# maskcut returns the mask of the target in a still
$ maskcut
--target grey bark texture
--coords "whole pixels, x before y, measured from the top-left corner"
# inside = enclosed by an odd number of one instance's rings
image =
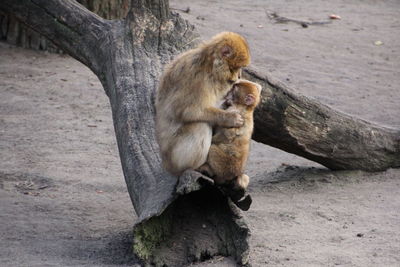
[[[106,20],[91,12],[76,2],[69,0],[2,0],[0,4],[0,10],[4,13],[11,14],[23,23],[39,32],[73,57],[89,67],[99,78],[110,101],[122,167],[130,196],[136,212],[139,218],[134,229],[134,251],[143,261],[161,266],[176,266],[206,259],[215,255],[233,256],[242,265],[248,264],[249,249],[248,245],[249,229],[237,209],[214,187],[209,179],[194,171],[187,171],[179,179],[168,174],[162,168],[154,131],[154,94],[164,65],[178,54],[196,45],[200,41],[192,25],[176,14],[170,13],[167,0],[132,0],[130,10],[124,20]],[[382,128],[340,113],[307,98],[295,95],[290,89],[270,78],[258,75],[249,69],[246,73],[248,78],[262,84],[265,89],[262,102],[255,115],[255,139],[259,141],[308,158],[333,169],[363,169],[373,171],[399,166],[400,145],[398,131]]]
[[[209,185],[202,189],[198,182],[202,175],[187,171],[178,184],[178,178],[163,171],[154,132],[154,95],[163,66],[178,54],[198,43],[199,39],[192,26],[176,14],[170,14],[167,1],[150,0],[130,2],[132,7],[124,20],[108,21],[89,11],[74,1],[60,0],[5,0],[0,3],[0,11],[11,14],[26,25],[35,29],[70,55],[89,67],[99,78],[110,101],[121,162],[128,190],[136,212],[139,218],[134,228],[134,251],[143,261],[161,266],[179,266],[186,263],[203,260],[216,255],[233,256],[240,264],[246,264],[248,260],[248,243],[249,231],[240,214],[220,192]],[[190,195],[193,190],[198,190]]]
[[[21,23],[19,21],[12,13],[4,12],[0,12],[0,39],[12,44],[15,45],[36,50],[41,50],[60,53],[63,51],[55,45],[44,36]],[[130,7],[130,0],[76,0],[81,4],[93,12],[105,19],[121,19],[125,17]]]

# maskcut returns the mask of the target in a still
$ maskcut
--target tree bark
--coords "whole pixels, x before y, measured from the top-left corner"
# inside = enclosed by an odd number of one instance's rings
[[[167,0],[132,0],[130,10],[125,19],[109,21],[94,14],[72,0],[2,0],[0,4],[1,11],[12,14],[21,21],[41,33],[69,54],[89,67],[99,78],[110,101],[121,162],[128,190],[136,212],[139,217],[134,229],[134,251],[144,261],[158,265],[178,266],[186,263],[203,260],[216,255],[233,256],[241,264],[248,263],[249,249],[248,244],[249,230],[236,208],[211,185],[208,179],[193,171],[187,171],[179,179],[163,171],[154,132],[154,95],[163,66],[175,56],[198,43],[199,39],[192,26],[176,14],[170,14]],[[262,77],[251,71],[247,71],[248,77],[264,85],[263,101],[256,113],[255,139],[316,161],[335,169],[369,168],[370,171],[399,166],[399,132],[378,127],[337,112],[316,102],[294,94],[287,88],[269,78]],[[386,158],[378,160],[374,157]]]
[[[159,151],[154,132],[154,95],[163,66],[175,56],[196,44],[199,39],[192,26],[176,14],[170,14],[167,0],[141,0],[131,2],[132,7],[125,20],[106,21],[73,1],[63,0],[5,0],[0,3],[0,9],[13,15],[27,25],[37,30],[69,54],[89,67],[99,78],[110,101],[122,168],[130,196],[136,212],[139,218],[134,228],[134,252],[144,261],[158,265],[177,266],[192,262],[203,260],[216,255],[233,256],[240,264],[246,264],[248,260],[248,244],[249,230],[236,208],[216,189],[208,185],[204,189],[197,184],[202,175],[188,171],[179,179],[170,175],[162,169]]]
[[[12,44],[26,48],[30,48],[36,50],[42,50],[61,53],[61,50],[44,36],[21,23],[17,19],[12,13],[0,12],[0,39]],[[108,20],[125,18],[130,7],[130,0],[76,0],[91,11]]]

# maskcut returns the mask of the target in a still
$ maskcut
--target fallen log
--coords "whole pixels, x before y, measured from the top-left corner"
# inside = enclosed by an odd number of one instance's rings
[[[381,171],[390,168],[400,167],[400,130],[382,127],[335,110],[314,100],[307,98],[296,93],[291,88],[267,75],[259,75],[253,70],[247,70],[244,76],[263,85],[263,99],[255,113],[255,128],[253,136],[254,140],[303,157],[316,162],[332,170],[350,170]]]

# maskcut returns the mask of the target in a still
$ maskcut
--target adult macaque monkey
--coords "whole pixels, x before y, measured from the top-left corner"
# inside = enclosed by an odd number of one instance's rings
[[[180,55],[167,66],[161,78],[159,87],[156,96],[156,134],[160,148],[164,168],[172,174],[177,175],[188,169],[196,169],[205,163],[211,143],[213,126],[230,127],[240,127],[243,123],[243,119],[238,112],[226,111],[217,107],[219,103],[231,88],[234,82],[240,78],[241,68],[247,66],[250,62],[250,56],[247,42],[242,36],[231,32],[224,32],[215,36],[210,40]]]

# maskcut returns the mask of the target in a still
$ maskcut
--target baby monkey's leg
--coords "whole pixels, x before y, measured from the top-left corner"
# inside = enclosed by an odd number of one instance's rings
[[[239,176],[238,176],[235,181],[235,189],[241,189],[246,190],[248,186],[249,182],[249,178],[250,179],[248,175],[244,174],[243,174]]]
[[[207,162],[205,163],[197,169],[195,170],[197,171],[205,175],[206,175],[211,178],[215,175],[209,164]]]

